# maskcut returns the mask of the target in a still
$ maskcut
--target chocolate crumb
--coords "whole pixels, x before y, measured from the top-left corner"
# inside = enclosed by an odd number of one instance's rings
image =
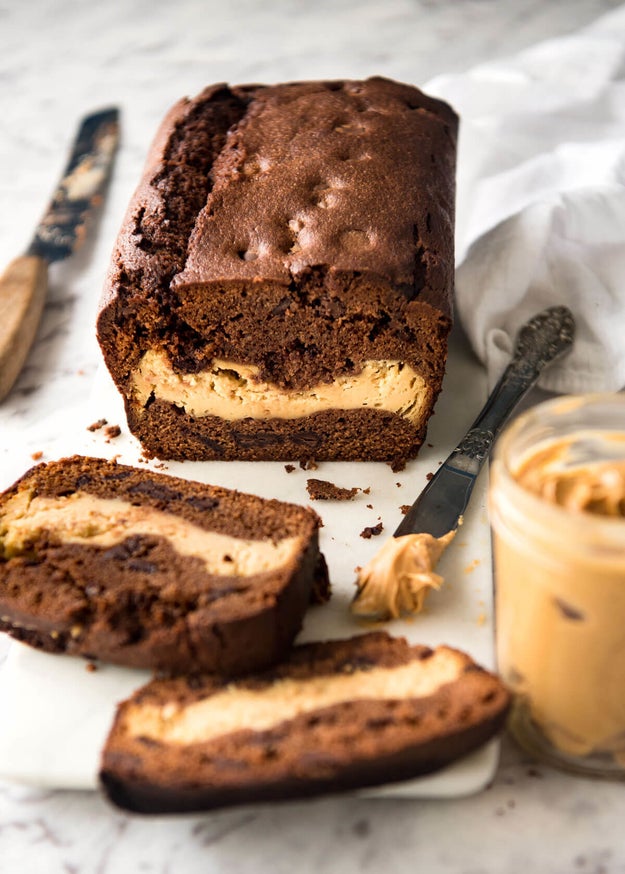
[[[431,480],[433,479],[434,475],[432,472],[428,472],[426,475],[426,480],[430,481]]]
[[[101,418],[93,423],[87,427],[87,430],[91,432],[98,430],[108,423],[105,418]]]
[[[308,479],[306,487],[309,495],[312,500],[353,500],[360,489],[356,487],[350,488],[342,488],[328,481],[317,479]]]
[[[360,534],[363,539],[370,539],[374,536],[378,536],[382,531],[384,527],[382,522],[380,522],[374,526],[366,526]]]
[[[296,469],[295,465],[291,464],[284,465],[286,473],[290,473],[296,470]]]
[[[363,494],[368,495],[369,495],[371,491],[371,487],[366,487],[368,488],[362,489]]]
[[[411,509],[411,505],[405,504],[400,506],[400,510],[402,514],[402,515],[406,515],[409,511]]]
[[[369,509],[373,509],[373,505],[372,504],[368,504],[365,506]]]
[[[120,436],[121,432],[121,427],[118,425],[111,425],[106,427],[104,432],[107,438],[112,439],[116,438],[116,437]]]
[[[299,465],[301,469],[306,470],[317,470],[318,466],[316,462],[312,459],[306,460],[300,460]]]
[[[86,671],[92,673],[97,671],[97,665],[93,662],[88,662],[85,667]]]
[[[402,487],[402,483],[398,482],[396,482],[396,486],[399,488],[400,487]]]
[[[31,454],[31,459],[35,461],[36,461],[40,460],[43,456],[43,452],[41,451],[36,451]]]

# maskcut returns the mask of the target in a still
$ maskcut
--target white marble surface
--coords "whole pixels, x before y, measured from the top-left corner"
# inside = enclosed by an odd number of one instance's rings
[[[92,330],[98,296],[114,237],[154,129],[169,104],[213,81],[266,81],[323,76],[384,74],[420,84],[442,71],[457,70],[577,28],[619,4],[613,0],[461,0],[333,0],[274,2],[267,0],[182,0],[169,4],[146,0],[91,3],[78,0],[0,0],[0,265],[24,249],[65,160],[67,144],[79,115],[94,108],[117,103],[123,110],[123,141],[106,205],[91,241],[73,260],[53,267],[50,295],[36,345],[16,388],[0,408],[0,478],[5,481],[23,472],[33,454],[56,436],[52,414],[59,406],[71,412],[85,404],[100,357]],[[625,796],[621,785],[576,779],[528,762],[506,739],[494,785],[478,796],[450,801],[375,801],[350,798],[155,820],[128,817],[112,810],[96,794],[46,791],[0,784],[0,872],[122,874],[126,872],[280,872],[412,870],[481,874],[525,871],[600,874],[625,871]],[[0,704],[0,719],[11,719]]]

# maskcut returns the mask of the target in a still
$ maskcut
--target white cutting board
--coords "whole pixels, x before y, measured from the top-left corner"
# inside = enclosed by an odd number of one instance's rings
[[[372,627],[354,619],[347,608],[354,592],[355,566],[364,564],[393,532],[403,517],[399,506],[410,504],[466,431],[485,400],[486,382],[483,370],[459,339],[453,336],[444,386],[420,457],[395,474],[387,464],[324,462],[314,471],[297,470],[288,473],[283,462],[215,462],[155,463],[162,472],[313,506],[325,522],[319,538],[329,566],[334,593],[329,604],[309,609],[299,641],[349,636]],[[46,787],[88,789],[96,787],[100,751],[113,717],[116,704],[149,679],[150,674],[101,664],[91,673],[82,659],[48,655],[12,641],[0,671],[0,777]],[[433,645],[445,643],[465,650],[486,668],[494,666],[493,604],[490,536],[486,508],[486,474],[480,474],[465,521],[438,567],[446,581],[442,589],[429,595],[424,613],[409,620],[376,624],[415,643]],[[58,440],[41,448],[45,461],[75,452],[119,459],[122,463],[154,467],[142,460],[140,445],[128,434],[122,402],[104,370],[97,376],[90,408],[73,423],[59,415]],[[498,760],[498,743],[492,742],[479,751],[429,777],[385,787],[374,794],[415,797],[446,797],[470,794],[483,788],[492,778]],[[359,493],[354,502],[311,502],[305,489],[308,477],[322,478],[344,487],[370,488],[370,494]],[[87,426],[101,417],[122,427],[122,435],[108,440],[103,429],[89,433]],[[383,534],[367,540],[359,536],[364,527],[383,521]]]

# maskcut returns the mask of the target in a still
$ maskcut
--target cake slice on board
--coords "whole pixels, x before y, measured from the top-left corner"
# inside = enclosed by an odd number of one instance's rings
[[[233,675],[265,667],[281,659],[291,647],[311,598],[322,600],[328,596],[327,568],[318,547],[319,517],[309,509],[90,457],[74,456],[34,467],[0,497],[0,628],[17,639],[50,652],[62,652],[134,667],[149,668],[169,673],[209,671]]]
[[[152,681],[120,706],[102,757],[101,782],[110,799],[121,807],[145,813],[194,811],[250,802],[283,800],[400,781],[431,772],[481,746],[502,727],[510,699],[501,681],[458,650],[447,647],[410,646],[404,639],[374,632],[347,639],[298,645],[278,668],[228,684],[209,676]]]

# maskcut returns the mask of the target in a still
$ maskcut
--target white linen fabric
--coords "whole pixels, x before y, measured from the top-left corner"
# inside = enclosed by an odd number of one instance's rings
[[[492,386],[508,361],[517,330],[530,316],[545,307],[563,303],[571,308],[577,323],[576,343],[570,355],[546,370],[539,383],[545,390],[566,393],[621,390],[625,385],[625,5],[577,33],[542,43],[511,58],[476,67],[463,74],[440,76],[423,87],[427,92],[449,101],[461,117],[458,169],[456,256],[456,311],[479,358],[485,363]]]

